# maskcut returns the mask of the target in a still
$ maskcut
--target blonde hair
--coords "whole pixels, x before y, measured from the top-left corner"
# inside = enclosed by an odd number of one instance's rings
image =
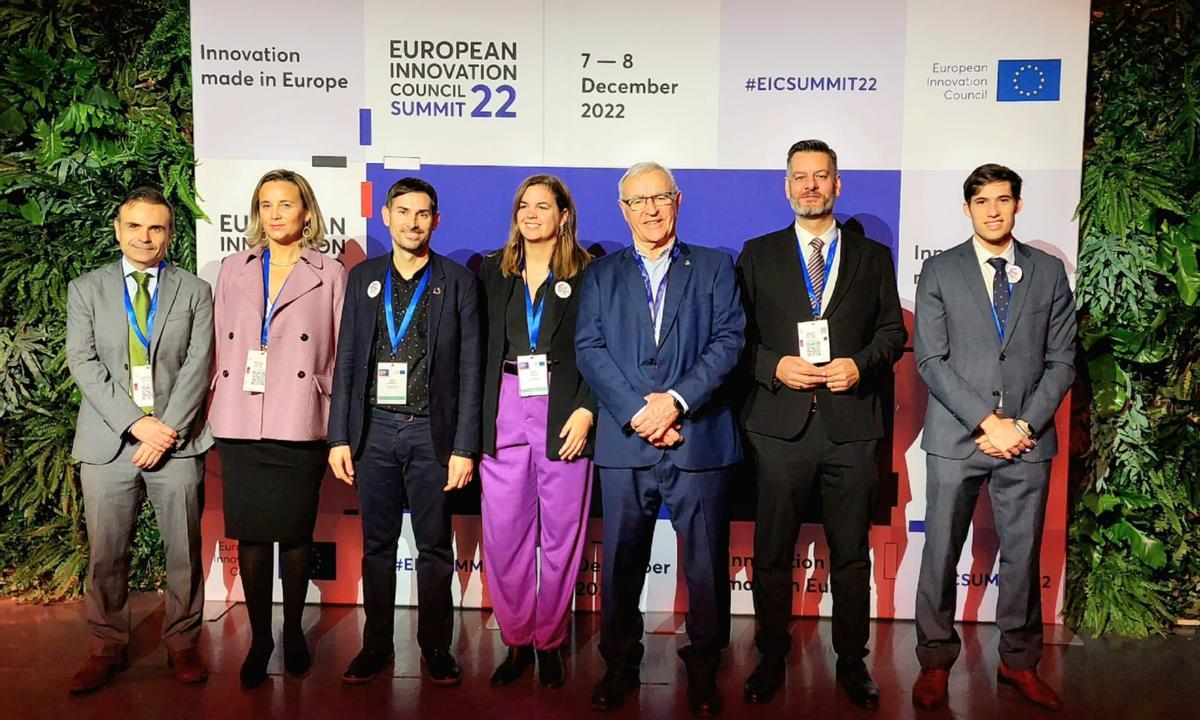
[[[247,240],[252,247],[265,247],[268,243],[267,235],[263,229],[259,213],[259,198],[262,187],[269,182],[289,182],[298,188],[303,208],[311,216],[305,226],[305,230],[311,230],[310,234],[302,237],[300,243],[302,248],[319,249],[325,244],[325,223],[314,192],[308,181],[301,174],[285,169],[275,169],[264,174],[255,187],[250,206]]]
[[[583,271],[592,258],[577,240],[577,213],[571,194],[563,181],[556,176],[544,174],[528,177],[518,188],[514,198],[511,226],[508,239],[501,251],[500,265],[503,276],[508,277],[520,275],[524,259],[524,242],[518,226],[518,216],[522,199],[526,191],[531,187],[540,185],[547,188],[554,197],[559,211],[568,213],[566,219],[559,227],[550,266],[551,271],[556,279],[566,280]]]

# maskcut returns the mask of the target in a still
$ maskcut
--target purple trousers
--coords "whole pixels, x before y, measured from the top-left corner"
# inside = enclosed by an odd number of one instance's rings
[[[502,372],[497,422],[496,456],[482,455],[481,464],[484,564],[487,586],[504,643],[510,647],[531,645],[540,650],[554,649],[565,643],[585,534],[591,495],[592,461],[583,457],[567,463],[546,458],[548,396],[520,398],[517,376]],[[551,428],[555,443],[561,428]],[[540,578],[537,555],[539,545],[541,549]]]

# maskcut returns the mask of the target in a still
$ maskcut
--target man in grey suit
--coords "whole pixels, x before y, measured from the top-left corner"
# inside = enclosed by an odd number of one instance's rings
[[[70,371],[82,394],[73,451],[79,461],[90,556],[85,609],[92,636],[91,657],[72,678],[71,693],[95,691],[128,666],[127,648],[130,638],[128,577],[131,542],[143,493],[153,504],[166,550],[167,594],[162,636],[177,680],[187,683],[205,681],[208,672],[196,649],[200,631],[203,590],[200,544],[200,493],[204,464],[203,455],[213,442],[203,419],[214,339],[210,286],[190,273],[163,262],[173,229],[173,211],[160,191],[141,187],[130,192],[118,207],[114,228],[123,258],[74,280],[68,285],[67,354]]]
[[[1074,378],[1076,322],[1072,294],[1061,260],[1013,239],[1012,230],[1021,205],[1021,177],[1007,167],[990,163],[974,170],[964,183],[964,213],[973,223],[974,237],[924,262],[917,288],[914,349],[919,373],[930,392],[921,445],[927,455],[925,542],[916,598],[917,654],[922,670],[913,688],[914,706],[933,710],[946,702],[949,671],[962,644],[953,626],[956,604],[955,572],[981,487],[987,481],[1000,542],[1000,580],[996,622],[1001,631],[998,681],[1015,686],[1025,698],[1047,709],[1061,709],[1061,698],[1035,674],[1042,650],[1042,607],[1038,565],[1051,461],[1058,449],[1053,416]]]

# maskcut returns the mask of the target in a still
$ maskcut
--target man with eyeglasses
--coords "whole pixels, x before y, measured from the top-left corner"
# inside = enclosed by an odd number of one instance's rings
[[[702,718],[715,716],[722,706],[715,679],[722,651],[729,639],[728,527],[725,510],[726,471],[742,454],[733,412],[722,388],[741,355],[744,319],[731,259],[721,251],[685,244],[675,236],[681,194],[670,171],[655,163],[638,163],[629,169],[619,183],[620,207],[632,233],[633,245],[591,263],[585,275],[578,313],[576,338],[578,367],[599,398],[595,460],[600,469],[604,513],[601,649],[608,670],[593,692],[592,709],[605,712],[620,707],[640,682],[643,622],[639,608],[655,523],[664,502],[683,545],[683,568],[689,595],[687,630],[691,644],[678,652],[687,669],[689,707]]]
[[[768,703],[785,680],[793,595],[793,558],[804,506],[816,484],[820,490],[833,596],[832,643],[837,654],[836,677],[854,704],[869,708],[879,707],[879,692],[864,663],[869,636],[870,562],[868,538],[870,509],[879,472],[874,453],[883,433],[881,392],[887,385],[906,338],[890,249],[838,225],[832,210],[842,187],[835,152],[821,140],[803,140],[789,148],[785,189],[796,219],[781,230],[747,242],[738,260],[738,274],[747,314],[746,366],[753,380],[742,417],[757,469],[758,497],[754,545],[753,599],[759,630],[755,639],[762,658],[744,685],[744,699],[751,703]]]

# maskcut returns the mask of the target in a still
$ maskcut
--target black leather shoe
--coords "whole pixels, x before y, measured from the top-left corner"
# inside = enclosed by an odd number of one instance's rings
[[[716,674],[708,671],[703,673],[689,673],[687,693],[689,708],[694,716],[705,718],[712,718],[718,715],[722,707],[722,701],[716,680]]]
[[[261,685],[267,678],[267,667],[274,649],[273,643],[269,645],[256,645],[252,644],[240,669],[239,676],[241,685],[248,689]]]
[[[381,672],[394,657],[394,653],[375,654],[364,649],[352,660],[342,677],[343,684],[350,685],[363,685],[370,682],[377,675]]]
[[[289,632],[286,628],[283,635],[284,663],[286,672],[295,676],[301,676],[308,672],[312,663],[311,656],[306,639],[302,632]]]
[[[436,685],[446,687],[459,685],[462,681],[461,671],[453,656],[448,649],[437,649],[423,653],[427,672],[431,681]]]
[[[517,680],[534,662],[534,652],[532,646],[508,647],[506,659],[495,669],[490,681],[492,685],[507,685]]]
[[[562,688],[565,681],[565,669],[563,663],[561,651],[557,648],[552,650],[537,650],[537,660],[539,681],[543,686],[554,689]]]
[[[786,657],[777,655],[763,655],[756,667],[748,677],[744,684],[743,695],[745,702],[753,704],[764,704],[771,700],[783,683],[786,675]]]
[[[622,668],[616,668],[610,667],[594,689],[591,699],[591,706],[594,711],[605,712],[615,710],[623,705],[628,695],[640,687],[640,669],[636,667]]]
[[[843,659],[839,658],[836,667],[837,680],[842,685],[851,701],[858,706],[868,709],[878,709],[880,700],[880,695],[878,687],[869,674],[864,662],[861,658],[851,658]]]

